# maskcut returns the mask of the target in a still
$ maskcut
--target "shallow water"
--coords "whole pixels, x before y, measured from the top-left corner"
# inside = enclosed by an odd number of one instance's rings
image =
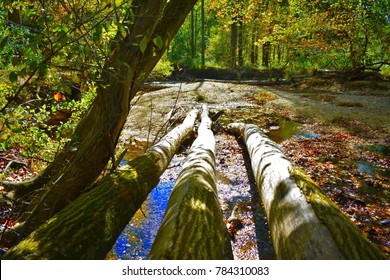
[[[298,137],[298,139],[306,138],[315,139],[321,136],[320,135],[307,131],[301,129],[302,124],[286,119],[279,119],[277,129],[271,131],[267,133],[268,137],[279,144],[288,139],[294,136]],[[332,161],[337,166],[343,169],[347,166],[354,168],[360,172],[370,177],[370,179],[374,180],[382,178],[390,178],[390,170],[377,165],[374,163],[367,161],[361,161],[355,162],[338,158],[334,158],[330,159],[325,159]],[[373,197],[379,198],[383,202],[389,202],[389,193],[385,190],[371,185],[364,180],[359,180],[359,184],[358,188],[360,193],[366,196],[367,200],[371,201]],[[390,156],[390,146],[375,144],[371,145],[359,146],[360,149],[378,154],[379,155]],[[341,189],[345,186],[341,185]]]
[[[363,150],[373,152],[382,155],[386,156],[390,156],[390,146],[377,144],[372,144],[374,145],[367,145],[358,147],[361,148]]]
[[[267,134],[270,139],[279,144],[288,139],[294,136],[296,136],[300,138],[317,138],[321,135],[315,134],[309,131],[302,130],[301,128],[302,124],[298,122],[293,121],[286,119],[280,119],[278,122],[279,125],[275,129],[268,132]]]
[[[390,178],[390,170],[388,169],[382,168],[370,162],[366,161],[362,161],[356,164],[357,171],[358,170],[370,176],[372,180],[373,179],[376,179],[377,176]]]
[[[142,206],[142,211],[138,210],[134,216],[118,238],[116,243],[107,257],[111,259],[133,260],[146,259],[149,253],[164,215],[168,202],[169,197],[172,191],[174,185],[174,181],[168,181],[166,182],[160,182],[157,187],[152,190],[147,199]]]
[[[301,124],[297,122],[292,121],[285,119],[283,119],[279,121],[279,125],[277,129],[269,131],[267,134],[270,139],[277,143],[281,143],[286,140],[292,137],[292,136],[300,134],[300,130]]]

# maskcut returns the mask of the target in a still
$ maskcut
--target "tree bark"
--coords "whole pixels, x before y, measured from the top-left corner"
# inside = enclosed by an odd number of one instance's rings
[[[235,133],[243,137],[250,155],[252,168],[267,217],[276,254],[279,259],[385,259],[377,247],[368,241],[363,235],[358,227],[347,217],[341,211],[313,181],[298,167],[291,163],[276,144],[260,131],[256,125],[231,124],[230,129]]]
[[[98,93],[92,107],[77,127],[71,140],[56,158],[35,181],[28,183],[28,189],[21,191],[23,195],[37,189],[41,189],[31,203],[26,215],[22,216],[18,222],[25,221],[24,232],[27,235],[77,198],[95,181],[111,158],[115,165],[114,149],[129,112],[129,104],[165,50],[185,19],[186,15],[190,12],[196,0],[185,1],[177,0],[133,0],[134,22],[125,38],[120,32],[112,43],[113,53],[111,58],[107,60],[102,80],[98,88]],[[163,45],[160,49],[152,41],[159,36],[163,40]],[[146,49],[140,46],[147,42]]]
[[[203,70],[205,67],[205,50],[206,46],[205,35],[205,7],[204,0],[201,0],[201,37],[202,35],[201,44],[201,66]]]
[[[244,65],[244,58],[243,54],[244,44],[243,38],[244,34],[243,22],[241,20],[238,26],[238,65],[239,67],[243,67]]]
[[[211,126],[211,121],[208,116],[207,107],[202,112],[202,121],[198,130],[198,136],[192,146],[189,154],[185,161],[169,200],[165,214],[148,258],[151,259],[201,259],[205,260],[212,259],[217,259],[232,258],[231,248],[225,248],[225,243],[227,236],[227,230],[223,220],[221,208],[218,200],[215,179],[215,141],[213,133],[210,128]]]
[[[271,45],[271,43],[269,42],[265,42],[263,45],[262,63],[263,66],[268,67],[269,67],[270,61]]]
[[[81,196],[75,201],[35,231],[31,235],[15,246],[5,255],[5,259],[104,259],[114,244],[116,240],[129,221],[142,204],[152,189],[157,185],[159,178],[180,146],[182,142],[192,134],[194,123],[198,112],[194,110],[189,113],[184,122],[169,133],[158,143],[147,150],[145,155],[138,157],[111,175],[104,179],[94,188]]]
[[[254,27],[252,31],[251,38],[251,63],[252,65],[256,65],[258,61],[257,62],[258,54],[257,37],[257,27]]]
[[[238,34],[237,29],[237,25],[236,18],[232,18],[233,22],[231,25],[231,46],[230,53],[231,51],[230,60],[230,67],[232,68],[236,68],[237,64],[237,38]]]
[[[196,22],[195,21],[194,9],[192,9],[191,12],[191,51],[192,59],[194,59],[196,55],[196,41],[195,26]]]

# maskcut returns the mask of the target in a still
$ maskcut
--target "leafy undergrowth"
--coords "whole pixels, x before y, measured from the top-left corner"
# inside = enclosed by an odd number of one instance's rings
[[[389,143],[370,143],[364,139],[350,134],[338,132],[322,127],[317,124],[306,125],[306,129],[313,131],[318,137],[312,138],[298,137],[294,136],[281,144],[285,152],[296,164],[304,169],[313,180],[326,191],[329,196],[354,223],[359,227],[369,240],[375,243],[390,259],[390,164],[388,151]]]
[[[30,168],[35,160],[31,158],[29,158],[22,156],[23,152],[23,148],[11,148],[4,152],[0,152],[0,172],[1,176],[0,179],[4,179],[10,182],[20,182],[28,179],[36,175],[35,171]]]
[[[0,151],[0,179],[5,180],[9,182],[19,182],[24,181],[33,177],[38,174],[31,167],[34,163],[34,159],[23,157],[23,148],[11,148],[4,152]],[[15,202],[12,198],[8,196],[6,191],[0,183],[0,191],[1,195],[0,202],[1,211],[0,216],[0,236],[2,237],[4,232],[8,229],[14,226],[15,215],[14,210],[15,206]],[[8,248],[5,243],[5,247],[1,248],[1,251]]]

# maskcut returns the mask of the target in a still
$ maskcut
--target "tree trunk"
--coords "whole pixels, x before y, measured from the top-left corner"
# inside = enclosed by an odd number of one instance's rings
[[[22,25],[21,15],[20,14],[20,10],[18,9],[13,9],[11,13],[11,11],[8,11],[8,24],[13,25]]]
[[[236,68],[237,64],[237,36],[238,36],[236,19],[234,17],[233,22],[231,25],[231,48],[230,63],[230,67],[232,68]]]
[[[196,41],[195,26],[195,22],[194,9],[192,9],[191,12],[191,49],[192,59],[194,59],[196,55]]]
[[[174,35],[178,30],[197,0],[184,1],[178,0],[133,0],[134,22],[126,36],[119,32],[112,44],[113,52],[112,56],[107,60],[101,83],[99,84],[97,96],[90,110],[78,125],[71,140],[57,157],[53,163],[49,165],[36,182],[29,183],[29,192],[36,189],[41,188],[38,194],[32,201],[28,210],[31,214],[22,216],[19,222],[25,221],[24,234],[27,235],[77,198],[94,182],[111,158],[115,166],[114,149],[129,112],[129,103],[138,91],[144,81],[168,46]],[[159,36],[163,40],[163,45],[160,49],[152,41]],[[146,47],[143,42],[147,42]]]
[[[250,155],[252,168],[267,217],[276,254],[279,259],[385,259],[379,249],[365,238],[358,227],[348,218],[340,210],[314,182],[299,168],[291,163],[276,144],[260,131],[256,125],[230,124],[230,130],[243,137]]]
[[[244,22],[240,21],[238,31],[238,65],[239,67],[243,67],[244,63],[243,49],[244,49],[243,34],[244,32],[243,23]]]
[[[150,192],[157,184],[161,175],[184,140],[190,136],[197,116],[197,110],[192,110],[182,124],[174,129],[158,143],[147,150],[145,155],[138,157],[111,175],[99,182],[97,186],[83,195],[35,231],[31,235],[14,247],[5,255],[5,259],[104,259],[120,234],[134,214],[139,208]]]
[[[251,38],[251,63],[252,65],[256,65],[257,63],[257,54],[258,50],[257,41],[257,29],[255,26],[252,31]]]
[[[227,236],[227,228],[223,221],[222,213],[218,199],[215,181],[215,141],[214,136],[211,130],[211,121],[208,116],[207,107],[202,112],[202,120],[198,132],[198,138],[194,141],[189,154],[185,161],[169,200],[165,214],[148,258],[151,259],[204,259],[202,260],[216,259],[232,258],[231,249],[224,247]]]
[[[201,0],[201,37],[202,35],[201,44],[201,66],[203,70],[205,67],[205,50],[206,46],[205,35],[205,13],[204,0]]]
[[[263,44],[263,48],[262,65],[266,67],[269,67],[270,60],[271,44],[270,42],[266,42]]]

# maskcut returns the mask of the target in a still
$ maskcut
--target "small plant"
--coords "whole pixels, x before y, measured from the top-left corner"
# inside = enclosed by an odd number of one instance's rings
[[[205,102],[206,100],[206,96],[201,93],[197,91],[195,91],[191,94],[195,97],[195,101],[198,102]]]
[[[253,96],[257,103],[259,104],[263,104],[269,101],[275,100],[279,98],[274,94],[268,91],[264,90],[260,90],[260,91],[255,92]]]

